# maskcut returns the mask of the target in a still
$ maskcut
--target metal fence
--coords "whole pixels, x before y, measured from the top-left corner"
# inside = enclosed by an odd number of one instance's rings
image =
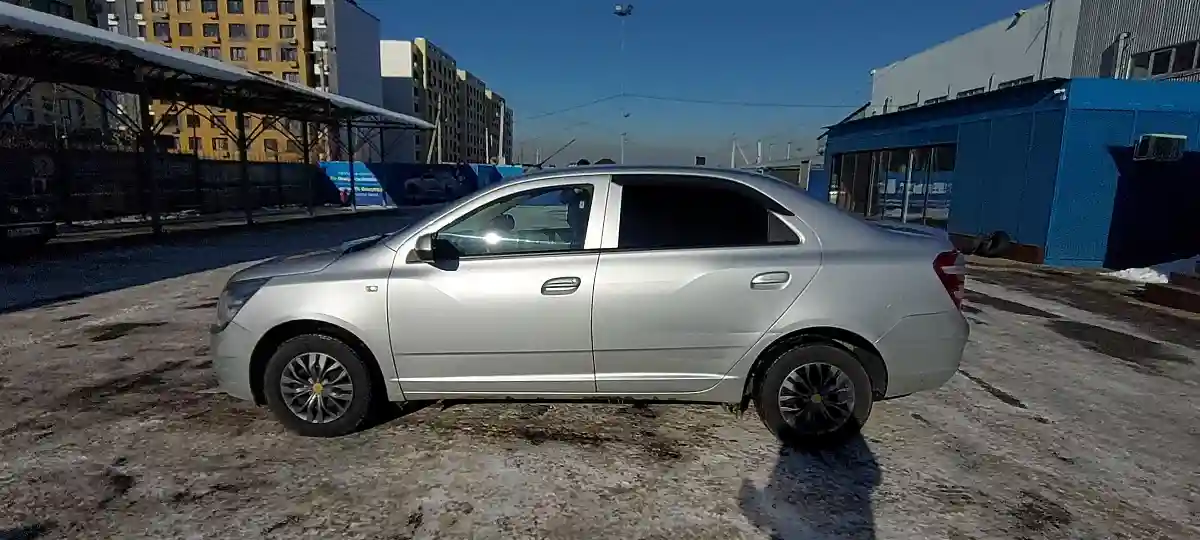
[[[19,130],[0,129],[0,196],[13,207],[25,203],[47,206],[58,222],[79,227],[126,224],[135,226],[146,220],[156,206],[163,220],[219,218],[245,211],[247,205],[259,212],[291,208],[299,210],[321,201],[315,192],[321,170],[313,164],[287,162],[280,159],[251,161],[246,168],[249,178],[248,190],[243,186],[241,165],[237,160],[217,159],[195,154],[157,153],[152,168],[157,184],[158,204],[154,205],[151,197],[155,190],[137,174],[142,157],[133,144],[116,134],[99,134],[75,130],[67,137],[46,129],[30,129],[26,126]]]

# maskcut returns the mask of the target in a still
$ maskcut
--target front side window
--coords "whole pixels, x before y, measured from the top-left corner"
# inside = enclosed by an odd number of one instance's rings
[[[437,233],[436,238],[439,248],[451,249],[457,257],[509,254],[554,253],[583,250],[593,196],[593,187],[589,183],[532,190],[501,198],[473,211]],[[425,187],[410,179],[405,192],[436,188],[446,190],[447,186],[435,185],[438,179],[428,178]]]
[[[713,179],[692,180],[688,177],[618,176],[612,180],[622,187],[618,249],[693,249],[698,248],[791,245],[800,243],[798,236],[767,207],[769,200],[763,195],[751,196],[752,188],[729,185],[728,181]]]

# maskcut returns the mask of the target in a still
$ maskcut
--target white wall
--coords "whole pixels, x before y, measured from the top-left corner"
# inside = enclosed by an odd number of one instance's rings
[[[1054,0],[1051,20],[1048,26],[1049,3],[1031,7],[1018,17],[1014,15],[941,44],[877,70],[872,77],[872,97],[869,115],[882,114],[886,106],[887,112],[895,112],[899,106],[947,95],[953,100],[958,92],[979,88],[994,90],[1000,83],[1029,76],[1038,77],[1044,66],[1044,77],[1070,77],[1078,27],[1081,0]]]
[[[414,89],[412,57],[413,44],[409,41],[388,41],[379,41],[380,69],[382,76],[382,92],[383,106],[394,111],[415,116],[420,116],[414,109]],[[415,131],[387,130],[384,135],[385,144],[384,159],[390,162],[425,162],[425,156],[415,156]]]
[[[380,68],[380,51],[379,47],[380,21],[357,5],[346,0],[326,0],[326,23],[329,30],[331,53],[329,85],[331,92],[371,104],[384,106]],[[355,138],[359,142],[368,137],[374,141],[374,146],[365,143],[358,151],[358,159],[365,161],[374,161],[378,159],[379,133],[377,129],[356,131]]]

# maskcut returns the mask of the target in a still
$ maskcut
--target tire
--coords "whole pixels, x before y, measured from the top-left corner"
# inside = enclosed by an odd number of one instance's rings
[[[352,348],[340,340],[322,334],[307,334],[292,338],[282,343],[270,359],[265,370],[262,390],[269,408],[286,429],[302,436],[317,437],[337,437],[356,432],[370,416],[376,404],[371,376],[366,364]],[[307,383],[315,373],[306,373],[301,363],[289,371],[289,365],[303,355],[312,355],[305,359],[318,362],[323,354],[327,371],[325,381],[330,389],[307,387],[307,393],[300,392],[292,403],[298,403],[315,390],[323,397],[320,401],[330,413],[338,413],[334,419],[320,418],[315,414],[308,415],[312,420],[302,417],[290,408],[284,397],[283,377],[286,372],[292,380],[300,379]],[[345,398],[345,382],[348,378],[351,393],[344,406],[334,407],[343,402],[338,396]],[[328,363],[330,358],[342,367],[340,371]],[[318,413],[323,412],[319,409],[308,409]],[[314,371],[320,371],[319,363]]]
[[[866,371],[857,358],[841,346],[825,343],[817,343],[797,346],[779,355],[767,370],[755,398],[756,409],[765,425],[783,444],[803,449],[820,449],[838,445],[858,433],[869,417],[873,402],[872,384]],[[824,369],[826,375],[841,373],[846,377],[841,380],[843,391],[825,393],[819,401],[801,398],[789,404],[799,406],[803,412],[795,414],[791,423],[784,417],[782,394],[787,394],[783,385],[795,371],[802,376],[793,380],[791,388],[804,387],[803,374],[817,375]],[[831,396],[842,395],[842,400],[852,399],[852,405],[844,408],[847,412],[840,423],[821,426],[824,421],[816,421],[817,416],[805,418],[804,408],[824,403],[824,407],[829,407]],[[819,411],[813,408],[812,413],[819,416]]]
[[[1013,244],[1011,237],[1005,231],[995,231],[989,238],[980,249],[980,254],[984,256],[994,258],[1003,256],[1012,248]]]
[[[968,255],[980,255],[982,248],[986,245],[988,241],[986,237],[978,236],[974,236],[970,238],[969,243],[965,246],[964,253]]]

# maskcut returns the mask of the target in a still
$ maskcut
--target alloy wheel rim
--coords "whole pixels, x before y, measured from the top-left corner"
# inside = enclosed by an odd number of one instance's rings
[[[284,403],[296,417],[313,424],[320,424],[332,422],[340,418],[348,411],[354,396],[354,387],[350,375],[344,366],[330,355],[316,352],[308,352],[297,356],[290,360],[283,371],[279,384]]]
[[[840,429],[852,418],[855,405],[853,382],[843,370],[831,364],[818,362],[803,365],[790,372],[781,385],[778,394],[778,405],[783,418],[790,427],[804,434],[817,435],[829,433]]]

